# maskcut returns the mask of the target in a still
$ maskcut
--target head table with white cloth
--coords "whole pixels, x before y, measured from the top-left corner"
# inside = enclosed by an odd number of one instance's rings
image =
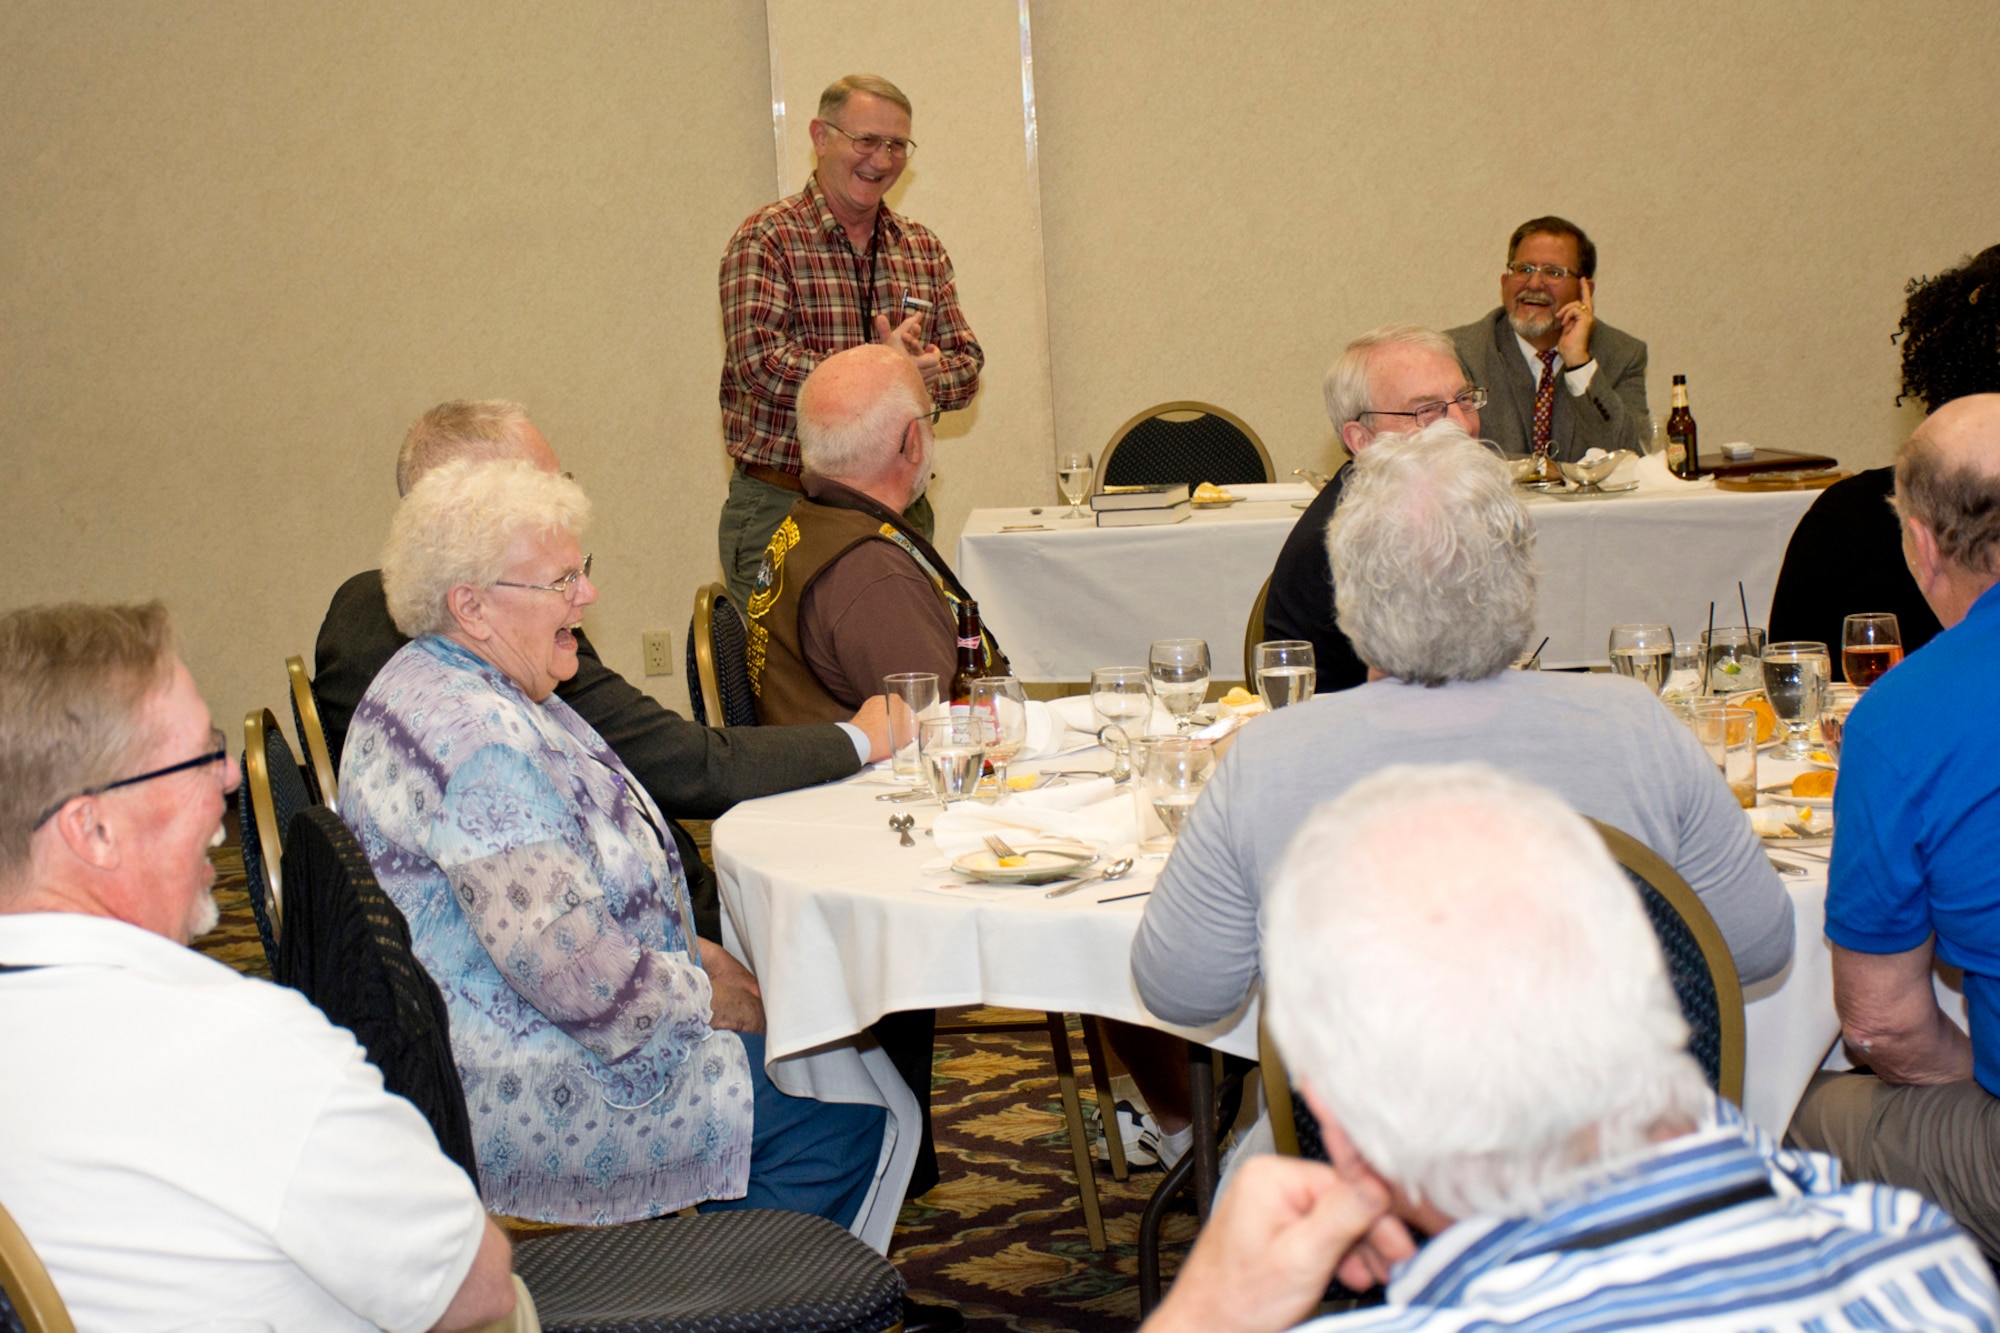
[[[1243,502],[1223,508],[1193,510],[1182,523],[1098,529],[1090,518],[1066,520],[1062,506],[976,510],[969,516],[957,546],[956,573],[979,602],[983,618],[1025,681],[1084,682],[1094,667],[1143,661],[1154,639],[1198,636],[1208,641],[1218,679],[1235,679],[1249,611],[1312,490],[1305,484],[1234,485]],[[1536,524],[1540,579],[1535,639],[1550,637],[1541,662],[1552,667],[1605,664],[1607,628],[1616,623],[1663,622],[1690,641],[1706,626],[1709,601],[1717,603],[1717,624],[1741,624],[1737,585],[1741,580],[1754,624],[1763,624],[1790,533],[1818,491],[1724,492],[1709,477],[1692,483],[1670,478],[1657,455],[1619,469],[1640,483],[1636,490],[1574,499],[1521,491]]]
[[[874,1102],[890,1108],[898,1133],[856,1231],[885,1248],[913,1161],[920,1109],[886,1057],[865,1034],[887,1012],[981,1003],[1096,1015],[1162,1028],[1227,1052],[1255,1057],[1256,1002],[1212,1029],[1178,1029],[1152,1018],[1137,996],[1129,971],[1129,951],[1147,899],[1163,861],[1139,858],[1131,875],[1051,900],[1042,888],[972,884],[948,870],[947,857],[979,847],[981,834],[993,830],[1014,844],[1046,834],[1086,839],[1108,859],[1134,853],[1146,818],[1129,786],[1086,777],[993,806],[960,803],[947,815],[929,800],[898,805],[876,799],[899,789],[881,765],[849,780],[742,803],[714,823],[713,844],[731,949],[759,976],[766,1016],[768,1073],[779,1089],[833,1100]],[[1796,912],[1796,955],[1788,968],[1747,995],[1745,1111],[1760,1126],[1781,1135],[1797,1099],[1837,1037],[1828,951],[1822,933],[1827,849],[1804,846],[1786,858],[1804,871],[1784,878]],[[1104,769],[1109,757],[1094,748],[1015,764],[1015,771]],[[914,815],[913,847],[903,847],[887,820],[897,812]],[[1764,756],[1764,781],[1787,779],[1800,769]],[[1082,739],[1058,727],[1045,750]],[[1054,705],[1069,714],[1087,703],[1073,698]],[[1282,725],[1276,716],[1247,725]]]

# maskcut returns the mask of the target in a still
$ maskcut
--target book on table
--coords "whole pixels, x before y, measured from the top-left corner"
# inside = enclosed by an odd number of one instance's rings
[[[1188,483],[1179,483],[1148,485],[1110,486],[1092,495],[1089,502],[1092,509],[1100,513],[1120,511],[1163,509],[1187,503],[1192,495]]]
[[[1101,528],[1158,525],[1178,523],[1187,520],[1191,515],[1191,505],[1184,500],[1177,504],[1165,507],[1111,510],[1097,512],[1095,525]]]

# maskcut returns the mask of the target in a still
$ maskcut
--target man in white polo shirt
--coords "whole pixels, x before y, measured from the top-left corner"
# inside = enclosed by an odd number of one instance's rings
[[[514,1307],[509,1248],[464,1173],[441,1154],[426,1122],[409,1103],[388,1094],[356,1042],[294,992],[249,979],[184,947],[217,923],[209,859],[237,771],[187,669],[178,659],[163,606],[49,606],[0,614],[0,1070],[0,1200],[36,1249],[78,1328],[168,1328],[219,1317],[258,1319],[282,1329],[467,1330],[503,1317]]]

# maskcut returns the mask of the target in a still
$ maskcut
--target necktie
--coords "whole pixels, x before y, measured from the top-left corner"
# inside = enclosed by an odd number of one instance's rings
[[[1536,392],[1533,427],[1533,448],[1538,453],[1545,453],[1550,446],[1552,430],[1552,417],[1556,378],[1555,362],[1559,354],[1557,348],[1538,353],[1542,369]]]

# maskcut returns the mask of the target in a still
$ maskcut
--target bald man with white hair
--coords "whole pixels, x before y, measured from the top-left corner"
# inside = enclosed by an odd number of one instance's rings
[[[1946,630],[1870,686],[1847,719],[1834,805],[1837,828],[1826,907],[1826,934],[1833,947],[1835,997],[1849,1049],[1868,1073],[1819,1074],[1800,1104],[1789,1131],[1795,1143],[1836,1154],[1854,1176],[1913,1186],[1939,1201],[1979,1239],[1989,1256],[2000,1255],[2000,1003],[2000,590],[2000,393],[1953,399],[1928,417],[1898,453],[1894,489],[1906,560],[1919,589]],[[1971,1036],[1941,1011],[1931,981],[1934,960],[1963,969]]]
[[[1290,1078],[1317,1118],[1329,1162],[1257,1156],[1236,1176],[1146,1333],[1275,1333],[1312,1312],[1332,1275],[1356,1290],[1387,1281],[1386,1304],[1306,1324],[1308,1330],[1704,1328],[1991,1329],[2000,1298],[1975,1246],[1939,1208],[1910,1191],[1875,1185],[1841,1186],[1836,1162],[1779,1148],[1708,1089],[1685,1047],[1688,1034],[1640,898],[1593,828],[1552,791],[1478,763],[1384,768],[1313,811],[1298,830],[1270,889],[1264,951],[1265,1013]]]

